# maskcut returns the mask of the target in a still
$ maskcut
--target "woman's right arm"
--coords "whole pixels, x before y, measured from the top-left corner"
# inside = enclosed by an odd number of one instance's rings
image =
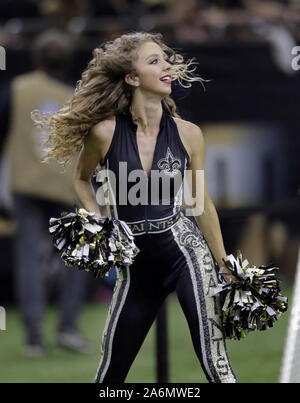
[[[80,152],[75,166],[72,180],[74,189],[77,197],[83,208],[90,212],[95,212],[94,218],[97,219],[101,217],[100,209],[96,199],[94,190],[91,179],[97,165],[102,158],[109,146],[110,141],[108,132],[110,128],[105,122],[100,122],[92,128],[84,140],[82,148]]]

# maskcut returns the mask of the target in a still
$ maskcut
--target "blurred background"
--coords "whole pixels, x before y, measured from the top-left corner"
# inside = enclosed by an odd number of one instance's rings
[[[173,86],[173,96],[182,117],[199,125],[203,132],[206,144],[205,170],[209,191],[218,211],[226,250],[229,255],[239,249],[250,262],[257,265],[272,262],[279,267],[285,295],[291,296],[295,276],[299,245],[300,188],[299,184],[300,126],[299,114],[300,96],[300,64],[296,59],[300,42],[300,0],[267,1],[249,0],[184,0],[0,0],[0,44],[2,51],[0,79],[0,305],[6,308],[6,331],[0,331],[0,382],[90,382],[98,365],[101,336],[113,288],[115,276],[100,281],[81,273],[73,294],[67,293],[61,266],[46,235],[48,218],[63,210],[71,210],[77,204],[69,182],[72,169],[62,178],[56,166],[41,168],[33,161],[42,155],[41,139],[31,124],[29,112],[36,108],[45,111],[56,111],[75,86],[92,55],[92,50],[104,40],[112,39],[127,31],[145,31],[162,32],[166,44],[180,51],[186,58],[195,57],[198,63],[197,73],[207,80],[204,91],[201,85],[195,83],[189,91]],[[286,313],[274,328],[241,341],[228,343],[233,366],[241,382],[278,382],[279,373],[289,313]],[[195,357],[185,321],[175,297],[170,295],[168,307],[168,323],[170,382],[205,382],[200,366]],[[154,349],[155,335],[152,328],[129,374],[127,382],[156,382]],[[94,345],[94,355],[85,354],[84,349],[62,342],[54,343],[57,324],[74,323],[78,320],[79,331]],[[23,352],[23,346],[46,343],[47,349]],[[30,312],[39,306],[32,320]],[[36,266],[39,274],[28,268]],[[30,284],[37,284],[32,294]]]

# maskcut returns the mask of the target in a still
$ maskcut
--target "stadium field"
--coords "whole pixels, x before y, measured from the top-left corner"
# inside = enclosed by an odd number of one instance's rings
[[[101,336],[109,304],[93,304],[89,303],[85,305],[80,316],[79,326],[83,334],[94,344],[94,353],[89,356],[80,355],[69,351],[57,346],[55,342],[57,315],[56,307],[52,304],[48,309],[43,328],[47,350],[47,355],[39,358],[28,358],[22,355],[23,345],[23,329],[21,325],[19,313],[16,308],[12,306],[6,308],[6,330],[0,332],[1,341],[0,346],[1,363],[0,368],[0,382],[7,382],[38,383],[42,382],[57,383],[63,382],[74,383],[92,383],[99,361]],[[288,322],[290,308],[280,319],[273,328],[263,332],[254,332],[246,338],[239,341],[228,340],[227,344],[233,367],[241,383],[278,383],[282,358]],[[187,324],[175,295],[171,294],[167,301],[169,346],[169,383],[181,382],[207,383],[194,351]],[[128,375],[126,382],[149,383],[156,383],[155,364],[155,329],[153,325]],[[289,296],[289,305],[291,308],[291,287],[287,288],[283,287],[283,294]]]

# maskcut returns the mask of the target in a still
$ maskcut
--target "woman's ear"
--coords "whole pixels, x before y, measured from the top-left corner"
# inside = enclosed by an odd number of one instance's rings
[[[129,76],[127,73],[124,78],[124,80],[128,85],[129,83]]]
[[[127,84],[132,86],[135,85],[136,81],[135,77],[131,74],[126,74],[124,78],[124,79]]]

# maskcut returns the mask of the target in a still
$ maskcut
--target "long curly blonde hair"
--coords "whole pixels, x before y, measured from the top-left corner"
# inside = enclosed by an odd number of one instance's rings
[[[93,126],[113,114],[117,114],[128,110],[132,100],[133,87],[124,80],[125,74],[136,73],[133,62],[138,57],[137,51],[143,43],[149,41],[155,42],[168,54],[171,67],[173,80],[177,80],[180,85],[186,88],[190,87],[192,81],[200,81],[203,86],[204,80],[200,76],[192,74],[195,70],[197,62],[193,58],[185,62],[183,56],[163,43],[163,36],[159,33],[137,32],[129,32],[113,40],[105,41],[102,45],[93,50],[93,58],[88,64],[76,86],[74,93],[61,109],[54,113],[43,113],[38,110],[31,111],[31,116],[36,126],[48,133],[45,142],[45,156],[41,162],[45,163],[53,157],[65,168],[76,152],[80,151],[84,140]],[[175,101],[168,95],[162,99],[163,104],[171,115],[175,117],[181,117],[176,111]],[[101,167],[98,163],[96,171]]]

